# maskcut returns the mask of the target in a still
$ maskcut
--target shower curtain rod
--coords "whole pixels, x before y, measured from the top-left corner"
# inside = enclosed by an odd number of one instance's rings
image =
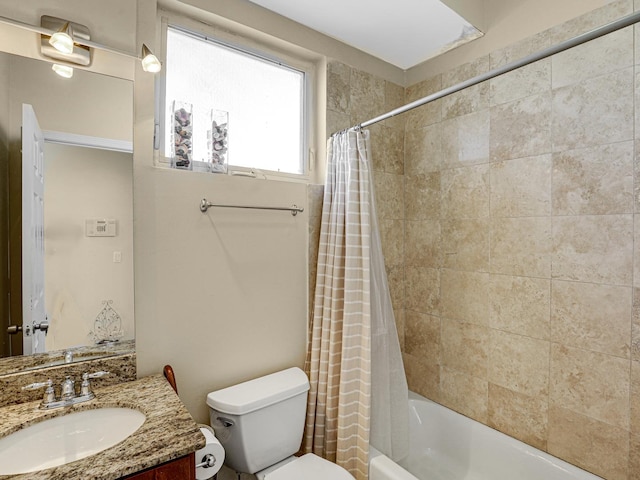
[[[412,102],[352,127],[347,130],[356,130],[364,128],[421,106],[503,74],[546,58],[574,47],[634,24],[640,22],[640,11],[638,11],[605,25],[567,40],[556,45],[529,55],[523,58],[487,72]]]

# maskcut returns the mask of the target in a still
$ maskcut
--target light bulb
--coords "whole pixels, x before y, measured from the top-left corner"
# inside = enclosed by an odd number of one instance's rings
[[[69,54],[73,53],[74,43],[70,26],[67,21],[60,30],[52,35],[49,42],[55,49],[65,54]]]
[[[57,64],[53,64],[52,69],[53,71],[59,75],[64,78],[71,78],[73,75],[74,71],[72,67],[64,65]]]
[[[155,56],[145,44],[143,44],[142,49],[142,57],[141,61],[142,67],[145,72],[156,73],[161,70],[161,64],[157,57]]]

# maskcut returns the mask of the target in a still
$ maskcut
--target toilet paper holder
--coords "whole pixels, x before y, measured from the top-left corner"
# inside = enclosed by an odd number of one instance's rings
[[[213,454],[206,454],[202,459],[200,463],[196,464],[196,468],[200,468],[201,467],[206,468],[210,468],[214,466],[215,466],[217,460]]]

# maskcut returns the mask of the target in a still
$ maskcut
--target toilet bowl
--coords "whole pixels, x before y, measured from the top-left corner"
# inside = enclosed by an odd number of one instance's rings
[[[354,480],[353,476],[340,466],[312,454],[307,454],[300,457],[294,456],[301,444],[305,421],[307,393],[309,389],[309,382],[304,372],[295,367],[209,393],[207,397],[211,425],[225,450],[225,464],[237,472],[253,474],[260,480]]]

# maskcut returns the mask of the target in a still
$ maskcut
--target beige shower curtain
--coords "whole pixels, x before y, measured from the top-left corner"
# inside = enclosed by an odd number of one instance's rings
[[[369,132],[348,131],[337,134],[328,141],[328,168],[324,196],[314,307],[312,318],[311,336],[306,368],[311,384],[303,449],[333,461],[345,468],[359,480],[367,479],[370,426],[371,392],[371,327],[370,236],[371,224],[370,213]]]

